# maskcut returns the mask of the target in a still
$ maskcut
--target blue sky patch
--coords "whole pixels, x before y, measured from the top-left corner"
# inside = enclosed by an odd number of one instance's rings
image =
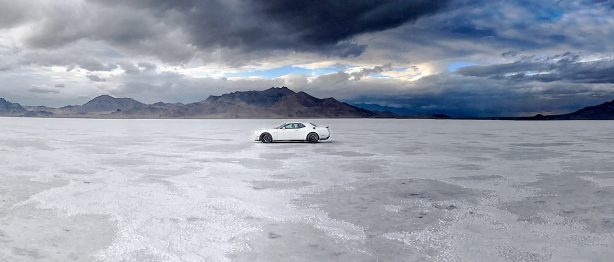
[[[334,65],[334,66],[312,69],[305,68],[294,66],[285,66],[269,69],[263,70],[259,70],[245,71],[233,73],[229,73],[224,76],[228,77],[259,77],[268,79],[275,78],[290,74],[299,74],[307,76],[315,76],[333,73],[345,70],[348,67],[345,65]]]
[[[477,65],[476,63],[468,62],[455,62],[448,65],[448,71],[451,72],[456,72],[457,69],[464,67],[472,66]]]

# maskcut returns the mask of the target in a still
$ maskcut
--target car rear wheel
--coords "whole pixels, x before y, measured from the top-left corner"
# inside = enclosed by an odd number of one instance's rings
[[[262,137],[260,139],[262,143],[271,143],[272,141],[273,140],[271,135],[267,133],[264,134],[260,136]]]
[[[316,133],[309,133],[307,137],[307,141],[311,143],[315,143],[319,141],[319,135]]]

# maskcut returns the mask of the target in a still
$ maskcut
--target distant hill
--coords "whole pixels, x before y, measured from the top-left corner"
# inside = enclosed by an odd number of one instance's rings
[[[539,114],[533,117],[528,118],[534,120],[614,120],[614,100],[599,105],[586,107],[572,113],[567,114],[555,115],[543,115]]]
[[[400,117],[407,118],[411,118],[444,119],[450,119],[451,117],[447,115],[443,114],[426,114],[417,112],[409,108],[401,108],[397,107],[385,106],[377,104],[367,103],[354,103],[353,105],[361,108],[376,112],[386,112],[394,114]]]
[[[389,112],[376,112],[361,108],[339,101],[332,97],[323,99],[314,97],[304,92],[295,92],[285,87],[278,88],[274,87],[263,91],[252,91],[236,92],[215,96],[211,96],[202,101],[188,104],[159,102],[152,104],[145,104],[130,98],[117,98],[107,95],[99,96],[82,105],[72,105],[59,108],[54,108],[39,106],[35,106],[24,108],[17,105],[10,115],[45,117],[77,117],[100,118],[373,118],[377,117],[392,118],[399,116]],[[3,110],[0,114],[9,115]],[[14,105],[9,103],[5,101],[6,105]]]
[[[101,95],[91,100],[85,104],[79,107],[79,109],[85,112],[116,112],[120,111],[127,110],[137,107],[146,106],[142,103],[130,98],[115,98],[108,95]]]
[[[3,115],[16,115],[24,113],[28,111],[18,103],[12,103],[8,101],[3,98],[0,98],[0,114]]]
[[[218,97],[213,96],[201,103],[202,108],[222,107],[228,103],[238,105],[247,106],[260,113],[267,114],[274,117],[353,117],[375,117],[377,113],[359,108],[339,101],[331,97],[323,99],[316,98],[304,92],[297,93],[285,87],[280,88],[272,88],[264,91],[240,92],[236,92]]]
[[[235,92],[218,96],[211,96],[203,101],[187,104],[166,104],[162,103],[146,106],[136,106],[131,109],[122,111],[121,114],[137,117],[145,117],[154,115],[158,117],[189,118],[316,118],[320,117],[327,118],[355,118],[378,117],[379,113],[363,109],[338,101],[334,98],[318,99],[304,92],[295,92],[285,87],[273,88],[262,91],[255,91]]]
[[[55,116],[60,117],[94,117],[109,116],[115,113],[120,112],[138,107],[143,107],[147,105],[145,104],[130,98],[117,98],[107,95],[102,95],[93,99],[82,105],[71,105],[58,108],[53,108],[41,106],[27,107],[29,112],[28,116],[51,117]]]

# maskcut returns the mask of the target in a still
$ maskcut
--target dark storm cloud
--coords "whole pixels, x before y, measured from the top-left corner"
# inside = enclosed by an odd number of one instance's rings
[[[367,76],[374,74],[378,74],[384,72],[389,71],[393,68],[391,64],[385,64],[385,65],[368,68],[363,68],[358,71],[354,72],[345,72],[341,71],[334,73],[323,75],[315,79],[314,84],[315,85],[329,86],[349,81],[358,81]]]
[[[136,65],[143,71],[151,71],[156,69],[158,67],[155,64],[147,62],[140,62]]]
[[[593,61],[581,61],[580,55],[569,53],[565,54],[541,58],[531,57],[527,57],[515,62],[511,63],[480,66],[471,66],[457,69],[456,73],[468,76],[483,77],[495,79],[506,79],[518,81],[539,81],[543,82],[564,81],[580,83],[614,83],[614,60],[610,59],[604,59]]]
[[[138,67],[139,66],[132,63],[122,62],[118,64],[124,71],[127,74],[137,74],[141,73],[141,69]]]
[[[59,94],[60,92],[57,88],[45,86],[33,86],[27,90],[32,93],[45,94]]]
[[[75,47],[71,48],[54,50],[42,50],[25,53],[17,58],[10,66],[12,68],[19,65],[26,66],[65,66],[67,72],[83,70],[90,72],[109,72],[117,69],[121,69],[127,74],[137,74],[146,71],[156,70],[157,65],[149,62],[141,62],[135,63],[124,60],[118,60],[114,62],[106,62],[105,58],[101,57],[97,54],[91,54],[84,50]],[[106,60],[117,60],[107,58]]]
[[[364,0],[346,1],[332,0],[310,1],[260,0],[258,4],[257,11],[265,20],[281,24],[289,32],[295,32],[297,40],[318,45],[323,44],[333,44],[357,34],[383,30],[401,25],[406,22],[414,20],[422,16],[436,12],[443,8],[449,1],[435,0],[411,0],[377,1]]]
[[[387,65],[380,66],[376,66],[372,68],[366,68],[359,70],[361,71],[350,73],[349,75],[351,76],[350,80],[359,80],[362,78],[371,74],[378,74],[387,71],[392,70],[392,65],[390,64],[385,64]]]
[[[140,74],[144,72],[153,71],[158,67],[154,64],[147,62],[140,62],[136,64],[128,62],[120,62],[116,64],[127,74]]]
[[[106,62],[104,57],[99,58],[95,55],[79,49],[75,47],[70,49],[54,50],[45,50],[26,52],[22,52],[15,55],[16,59],[11,66],[65,66],[69,72],[78,69],[83,69],[89,71],[111,71],[118,68],[118,64]]]
[[[440,12],[412,23],[407,23],[395,29],[380,33],[378,38],[370,39],[365,38],[370,47],[385,46],[388,51],[380,49],[379,53],[386,54],[388,59],[393,59],[400,54],[408,54],[406,59],[429,61],[479,55],[483,57],[497,55],[507,50],[516,50],[528,52],[548,52],[583,51],[583,53],[614,53],[614,45],[608,44],[614,40],[614,22],[611,9],[591,1],[565,1],[553,0],[535,1],[517,0],[511,1],[457,0],[451,2],[444,12]]]
[[[84,38],[103,40],[118,46],[143,47],[143,42],[154,40],[161,43],[160,36],[172,31],[186,38],[173,40],[184,41],[186,47],[193,45],[201,49],[222,48],[245,52],[261,52],[282,50],[312,52],[330,56],[356,56],[363,53],[366,46],[349,41],[353,36],[364,33],[386,30],[442,10],[450,0],[341,1],[337,0],[307,1],[245,1],[241,0],[225,1],[189,1],[103,1],[91,0],[97,5],[103,7],[99,10],[93,9],[87,10],[88,16],[58,14],[45,23],[45,28],[31,38],[30,42],[33,46],[42,47],[46,45],[54,46]],[[79,23],[83,20],[94,20],[90,23]],[[156,46],[145,46],[145,50]],[[105,17],[114,17],[110,21]]]
[[[18,17],[36,17],[37,24],[25,39],[30,48],[57,48],[83,40],[102,41],[131,54],[148,55],[173,63],[182,63],[196,57],[208,62],[221,62],[234,65],[241,65],[253,60],[282,55],[295,51],[304,52],[333,57],[353,57],[361,55],[369,48],[386,48],[393,55],[397,52],[421,56],[411,52],[426,47],[438,48],[436,55],[447,56],[461,56],[484,52],[484,47],[526,50],[564,46],[581,47],[597,51],[609,50],[611,45],[604,44],[604,33],[582,32],[581,37],[567,30],[574,27],[580,30],[596,28],[582,20],[566,19],[567,25],[559,21],[567,12],[604,6],[608,1],[578,1],[570,2],[554,0],[538,1],[431,0],[353,1],[325,0],[320,1],[246,0],[182,0],[178,1],[146,0],[123,1],[117,0],[88,0],[82,5],[62,5],[52,8],[42,8],[40,17],[25,15]],[[357,36],[401,27],[405,29],[396,31],[396,35],[377,35],[383,45],[401,45],[401,50],[375,46],[356,40]],[[454,41],[471,41],[479,45],[473,47],[450,45]]]
[[[72,64],[86,70],[91,71],[111,71],[117,68],[119,66],[116,64],[105,64],[99,61],[90,59],[85,59],[76,64]]]
[[[89,74],[85,76],[90,80],[94,82],[105,82],[106,80],[106,79],[97,75],[93,74]]]
[[[610,8],[614,8],[614,1],[610,0],[589,0],[586,2],[593,3],[605,6]]]
[[[105,46],[108,52],[101,54],[108,57],[123,54],[129,56],[146,55],[173,62],[190,60],[195,54],[196,49],[182,33],[181,24],[173,19],[157,16],[147,9],[142,9],[118,4],[112,5],[102,5],[89,2],[77,3],[69,1],[56,1],[43,4],[31,3],[32,9],[36,9],[36,15],[24,15],[23,19],[29,27],[22,38],[25,51],[39,51],[43,50],[64,52],[64,49],[85,49],[89,51],[101,52],[101,49],[86,49],[92,47],[92,43],[98,43]],[[89,53],[88,56],[93,56],[98,54]]]
[[[10,27],[27,21],[34,12],[33,11],[32,2],[25,0],[21,1],[0,0],[0,29]]]

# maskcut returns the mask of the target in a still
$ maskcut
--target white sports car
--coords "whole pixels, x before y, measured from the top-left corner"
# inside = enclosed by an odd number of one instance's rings
[[[260,141],[264,143],[270,143],[276,141],[307,141],[313,143],[315,143],[321,140],[326,140],[330,138],[330,132],[328,127],[320,127],[315,125],[315,124],[303,122],[295,122],[291,123],[285,123],[273,129],[261,129],[254,132],[255,141]]]

